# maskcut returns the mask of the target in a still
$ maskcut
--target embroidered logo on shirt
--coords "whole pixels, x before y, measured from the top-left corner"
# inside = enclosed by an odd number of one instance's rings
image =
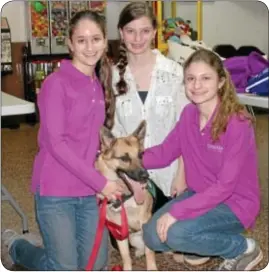
[[[211,144],[208,143],[207,146],[208,149],[214,150],[220,153],[223,151],[223,146]]]

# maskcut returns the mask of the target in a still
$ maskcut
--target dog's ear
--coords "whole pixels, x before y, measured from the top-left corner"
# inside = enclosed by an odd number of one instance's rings
[[[100,130],[101,149],[102,150],[107,148],[111,146],[111,144],[115,138],[111,132],[107,127],[103,126]]]
[[[141,122],[138,127],[132,134],[134,136],[138,138],[141,146],[144,146],[144,140],[146,133],[146,121],[144,120],[142,121]]]

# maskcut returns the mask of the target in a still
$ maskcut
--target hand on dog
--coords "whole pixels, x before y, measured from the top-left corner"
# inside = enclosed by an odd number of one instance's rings
[[[177,220],[177,219],[172,216],[172,215],[168,213],[164,213],[157,221],[157,233],[161,241],[161,242],[165,242],[167,238],[167,233],[170,226],[174,224]]]
[[[124,186],[119,182],[115,181],[112,181],[108,180],[105,186],[101,192],[101,194],[109,200],[116,200],[119,195],[123,194],[124,190]]]

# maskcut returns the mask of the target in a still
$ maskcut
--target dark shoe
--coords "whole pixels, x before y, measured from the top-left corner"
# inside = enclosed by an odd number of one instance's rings
[[[260,262],[263,258],[263,254],[259,246],[255,240],[248,238],[247,237],[248,243],[249,244],[253,244],[254,246],[252,251],[248,252],[247,248],[246,252],[238,256],[233,259],[225,259],[220,265],[217,270],[222,271],[249,271],[253,269],[256,265],[260,263]]]

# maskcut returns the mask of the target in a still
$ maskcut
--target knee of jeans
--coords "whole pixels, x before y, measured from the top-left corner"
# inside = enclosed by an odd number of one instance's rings
[[[142,226],[143,234],[143,238],[145,245],[149,248],[154,251],[157,251],[160,247],[161,242],[157,234],[156,229],[156,225],[150,223],[150,222],[148,223],[147,223]]]
[[[108,264],[108,253],[109,249],[108,240],[108,232],[105,233],[107,234],[103,233],[103,240],[100,247],[97,259],[96,260],[94,267],[94,270],[101,271],[101,270],[105,270],[105,268]]]
[[[195,233],[190,230],[191,229],[186,228],[183,226],[178,222],[170,227],[168,230],[166,244],[172,249],[178,251],[180,251],[185,248],[185,245],[187,245],[193,242],[193,240]]]
[[[95,263],[94,266],[94,270],[99,271],[105,270],[108,264],[108,250],[104,251],[100,254],[99,254],[98,258]]]
[[[106,231],[104,231],[101,244],[96,259],[94,266],[94,270],[96,271],[100,271],[105,270],[105,269],[108,264],[108,254],[109,250],[108,241],[108,232]],[[94,249],[92,248],[91,248],[89,253],[88,250],[80,251],[79,262],[79,269],[84,270],[89,260]]]
[[[98,255],[95,262],[93,270],[96,271],[100,271],[105,270],[108,264],[108,248],[103,249],[101,248],[100,247]],[[80,263],[79,261],[79,270],[84,270],[87,265],[89,260],[92,253],[92,251],[89,256],[85,256],[84,261],[83,259]]]

